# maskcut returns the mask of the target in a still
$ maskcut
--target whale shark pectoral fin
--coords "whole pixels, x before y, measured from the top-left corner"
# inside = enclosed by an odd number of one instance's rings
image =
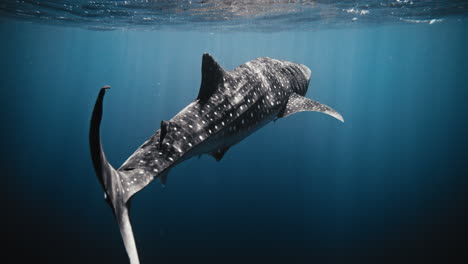
[[[305,111],[312,111],[321,112],[329,115],[343,122],[345,121],[342,116],[336,111],[330,107],[326,105],[322,104],[318,102],[296,94],[292,94],[289,98],[287,103],[285,107],[278,115],[278,117],[286,117],[295,113]]]
[[[225,72],[222,67],[218,64],[210,54],[204,52],[202,60],[202,79],[200,89],[197,98],[202,101],[206,101],[218,88],[218,87],[223,81],[223,77],[225,76]]]
[[[222,159],[225,154],[229,149],[231,147],[227,147],[219,149],[214,152],[210,153],[210,155],[214,157],[218,162]]]
[[[157,178],[163,187],[165,187],[167,181],[167,177],[169,170],[166,170],[166,171],[159,175]]]

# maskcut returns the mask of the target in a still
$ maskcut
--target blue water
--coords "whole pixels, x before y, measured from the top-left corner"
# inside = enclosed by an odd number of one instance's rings
[[[345,124],[321,113],[299,113],[268,125],[229,150],[220,163],[208,156],[187,161],[170,171],[165,190],[155,181],[132,199],[132,220],[142,263],[429,263],[436,260],[446,263],[466,249],[467,195],[468,99],[468,20],[464,17],[448,17],[433,23],[373,23],[357,26],[318,27],[312,30],[206,30],[170,29],[170,24],[160,30],[117,29],[112,31],[98,31],[74,25],[58,25],[19,18],[2,18],[0,25],[0,75],[2,124],[2,176],[5,186],[2,218],[3,234],[8,251],[21,250],[10,263],[28,263],[31,256],[37,263],[129,263],[117,227],[94,173],[89,153],[88,134],[90,116],[99,88],[106,84],[112,85],[105,100],[102,134],[104,147],[111,163],[117,167],[144,141],[159,128],[160,121],[169,119],[197,96],[200,82],[202,52],[210,52],[227,71],[256,57],[266,56],[306,64],[313,72],[307,96],[335,108],[345,117]]]

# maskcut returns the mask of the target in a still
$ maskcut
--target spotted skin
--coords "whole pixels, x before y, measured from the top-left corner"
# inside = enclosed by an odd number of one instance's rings
[[[139,176],[135,178],[122,179],[131,185],[147,183],[179,162],[200,154],[215,153],[221,149],[232,146],[277,117],[279,112],[283,109],[290,96],[296,93],[304,95],[307,90],[311,71],[305,66],[269,58],[259,58],[240,66],[232,71],[224,73],[223,82],[219,84],[216,90],[206,102],[194,101],[181,111],[169,121],[169,127],[161,146],[160,141],[161,130],[159,130],[138,149],[122,166],[119,171],[127,171],[137,170]],[[210,59],[210,55],[204,54],[204,60]]]
[[[170,169],[179,163],[192,157],[203,154],[211,154],[219,161],[228,149],[271,121],[300,111],[321,111],[342,120],[341,115],[329,107],[303,97],[307,91],[311,73],[307,66],[265,57],[252,60],[230,71],[226,71],[208,54],[204,54],[202,62],[202,84],[197,98],[168,121],[163,121],[160,129],[137,149],[117,171],[107,161],[100,144],[99,130],[103,96],[106,88],[102,89],[95,106],[90,136],[93,160],[98,177],[104,188],[106,198],[117,217],[126,249],[132,263],[138,263],[138,257],[128,216],[128,202],[133,195],[157,178],[164,184]]]

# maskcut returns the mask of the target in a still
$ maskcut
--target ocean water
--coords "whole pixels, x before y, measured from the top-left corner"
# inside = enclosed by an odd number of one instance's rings
[[[467,249],[468,127],[468,32],[467,5],[462,1],[415,1],[367,2],[300,1],[295,3],[255,1],[145,1],[3,1],[0,5],[0,75],[2,126],[1,178],[4,184],[2,225],[8,260],[4,263],[53,263],[128,263],[116,222],[95,176],[89,152],[88,134],[90,117],[99,88],[106,84],[111,85],[105,100],[102,137],[107,157],[118,168],[136,148],[158,129],[161,120],[168,120],[197,96],[201,77],[201,55],[208,51],[228,71],[254,58],[265,56],[305,64],[313,71],[307,97],[331,106],[343,115],[345,124],[321,113],[299,113],[269,124],[229,150],[220,163],[209,156],[189,160],[172,169],[165,188],[155,181],[133,197],[131,214],[141,263],[453,263]]]

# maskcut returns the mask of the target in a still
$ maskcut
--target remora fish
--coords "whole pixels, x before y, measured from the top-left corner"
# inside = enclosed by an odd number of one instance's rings
[[[303,65],[264,57],[255,59],[240,66],[231,71],[224,71],[210,54],[203,54],[202,65],[202,80],[197,98],[168,121],[162,121],[160,129],[137,149],[117,171],[107,160],[100,141],[100,127],[104,95],[109,86],[101,88],[93,111],[90,129],[90,143],[92,160],[98,179],[104,190],[106,200],[111,207],[117,220],[127,253],[132,264],[140,263],[129,217],[129,203],[132,196],[157,178],[162,184],[166,183],[167,174],[172,167],[189,158],[203,154],[210,154],[219,162],[229,148],[271,121],[302,111],[317,111],[330,115],[343,122],[342,116],[330,107],[303,97],[307,91],[311,74],[310,69]]]

